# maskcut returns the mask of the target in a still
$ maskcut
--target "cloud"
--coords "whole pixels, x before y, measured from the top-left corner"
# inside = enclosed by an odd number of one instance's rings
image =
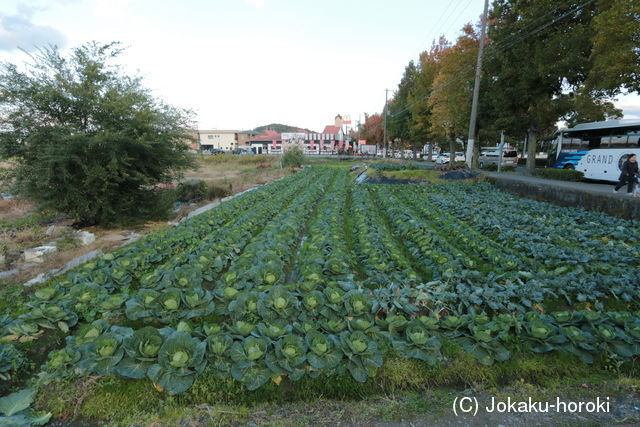
[[[261,8],[264,7],[265,3],[265,0],[245,0],[245,2],[257,8]]]
[[[23,7],[19,7],[17,13],[13,15],[0,13],[0,51],[12,51],[21,48],[29,51],[37,47],[49,45],[56,45],[63,48],[66,44],[66,37],[62,32],[50,26],[36,24],[32,21],[34,9]]]
[[[95,0],[94,8],[93,12],[95,16],[101,18],[122,20],[130,17],[128,11],[129,7],[133,2],[133,0]]]

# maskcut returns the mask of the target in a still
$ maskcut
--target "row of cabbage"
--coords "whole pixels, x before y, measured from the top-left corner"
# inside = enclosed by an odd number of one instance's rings
[[[295,205],[301,196],[301,191],[318,179],[315,173],[305,173],[295,178],[281,181],[266,190],[259,190],[260,195],[248,199],[247,206],[252,209],[243,209],[241,204],[233,200],[228,202],[234,209],[235,219],[229,221],[227,226],[219,228],[207,234],[207,239],[179,253],[142,276],[137,285],[115,282],[109,265],[110,257],[83,265],[76,271],[37,290],[26,306],[27,312],[14,319],[5,318],[0,326],[4,340],[30,340],[42,334],[43,329],[60,329],[65,333],[80,320],[89,321],[99,317],[113,318],[124,314],[131,320],[148,317],[150,313],[161,322],[168,323],[184,318],[190,318],[210,314],[213,294],[202,287],[206,280],[213,281],[230,262],[237,257],[256,232],[266,226],[273,217],[280,214],[282,207],[291,204]],[[138,267],[136,249],[132,249],[130,256],[131,275]],[[218,213],[216,209],[202,216],[216,218],[227,213],[226,203],[220,207],[223,214]],[[189,222],[172,230],[180,236],[193,225]],[[99,276],[91,274],[96,271],[102,272]],[[95,281],[98,277],[107,279]],[[87,273],[93,280],[87,279]]]
[[[306,310],[290,291],[274,288],[260,297],[275,292],[292,305],[292,311],[278,305],[270,306],[278,317],[270,317],[268,323],[253,323],[205,325],[195,329],[179,325],[178,329],[145,327],[137,330],[111,325],[100,319],[85,327],[74,337],[69,337],[67,347],[51,354],[42,378],[66,376],[73,372],[102,375],[115,374],[127,378],[150,378],[158,388],[171,393],[179,393],[188,389],[199,374],[231,377],[243,383],[248,390],[255,390],[271,380],[278,383],[285,377],[295,382],[305,375],[315,378],[321,375],[350,374],[355,380],[365,382],[381,366],[385,355],[395,354],[401,357],[419,359],[433,366],[444,361],[441,349],[443,342],[456,343],[481,363],[487,365],[510,359],[510,346],[525,347],[536,353],[559,352],[576,356],[585,363],[592,363],[596,357],[603,357],[623,361],[640,354],[640,322],[637,315],[622,312],[600,313],[589,311],[560,312],[549,315],[534,313],[490,317],[483,315],[448,316],[440,319],[429,316],[410,317],[402,314],[390,315],[383,320],[372,312],[372,297],[357,291],[345,292],[338,307],[343,319],[339,324],[295,321],[295,313]]]
[[[423,189],[416,187],[352,185],[345,170],[314,167],[288,180],[264,188],[267,199],[236,205],[235,218],[226,220],[227,226],[217,229],[126,284],[75,283],[69,278],[38,290],[23,318],[2,320],[5,339],[30,340],[43,328],[56,328],[66,331],[80,320],[64,349],[52,352],[40,378],[47,381],[57,377],[78,374],[118,375],[126,378],[151,379],[158,389],[177,394],[188,389],[200,374],[237,379],[251,391],[269,382],[346,373],[362,383],[374,375],[386,356],[416,358],[433,365],[446,362],[440,350],[444,341],[457,344],[486,366],[509,358],[511,348],[542,353],[556,351],[574,355],[589,364],[599,356],[625,361],[640,354],[640,313],[583,311],[561,312],[545,315],[530,309],[542,284],[535,260],[522,259],[508,242],[498,241],[442,206],[449,196],[443,188]],[[475,189],[453,187],[454,193],[490,191],[482,187]],[[11,344],[2,345],[0,352],[20,357]]]
[[[585,214],[582,210],[562,208],[513,197],[483,185],[449,185],[432,187],[370,186],[385,211],[393,217],[392,225],[407,241],[417,261],[433,265],[435,260],[442,262],[434,275],[434,281],[423,288],[430,298],[459,311],[506,310],[525,310],[549,300],[561,300],[571,307],[582,302],[602,311],[607,300],[614,300],[635,308],[633,295],[637,295],[640,281],[639,244],[628,239],[637,233],[637,224],[595,213]],[[548,209],[554,213],[557,209],[573,231],[570,237]],[[575,225],[586,216],[591,220],[588,224]],[[593,222],[600,217],[602,223]]]

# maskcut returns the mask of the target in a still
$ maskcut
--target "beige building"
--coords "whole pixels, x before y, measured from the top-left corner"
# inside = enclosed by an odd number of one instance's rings
[[[226,151],[231,151],[237,148],[237,131],[233,130],[198,130],[198,145],[200,149],[207,150],[218,149]]]
[[[248,147],[247,141],[257,133],[250,131],[226,130],[197,130],[197,136],[198,148],[202,150],[208,150],[217,149],[227,151],[232,151],[237,148]]]

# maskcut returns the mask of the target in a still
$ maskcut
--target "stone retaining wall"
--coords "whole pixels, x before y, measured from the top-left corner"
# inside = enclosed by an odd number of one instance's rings
[[[624,194],[617,195],[613,194],[595,193],[578,190],[570,190],[544,183],[535,183],[509,179],[505,177],[487,176],[486,180],[499,189],[518,196],[551,203],[562,206],[581,207],[587,210],[597,211],[625,219],[640,219],[640,198],[630,197]]]

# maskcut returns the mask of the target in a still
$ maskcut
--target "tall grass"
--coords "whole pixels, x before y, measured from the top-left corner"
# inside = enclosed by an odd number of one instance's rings
[[[208,163],[225,163],[248,164],[271,163],[279,161],[279,158],[275,156],[259,155],[242,155],[224,154],[219,155],[197,155],[199,160]]]

